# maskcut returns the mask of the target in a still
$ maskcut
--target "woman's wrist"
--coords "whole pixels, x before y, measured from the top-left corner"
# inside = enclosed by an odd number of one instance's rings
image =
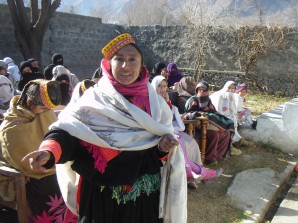
[[[169,153],[165,151],[160,148],[159,143],[157,145],[157,150],[162,154],[167,154]]]

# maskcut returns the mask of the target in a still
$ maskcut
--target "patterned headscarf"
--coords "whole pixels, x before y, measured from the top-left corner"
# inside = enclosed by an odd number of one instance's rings
[[[242,91],[242,90],[246,90],[247,91],[248,90],[248,86],[244,83],[240,84],[240,82],[236,87],[236,93],[238,93]]]
[[[183,77],[179,82],[177,86],[177,89],[179,96],[185,96],[189,97],[195,95],[196,82],[194,78],[192,77]]]
[[[59,105],[60,105],[62,97],[60,87],[58,82],[56,81],[51,81],[40,79],[36,79],[38,80],[34,80],[27,83],[23,90],[20,98],[18,102],[18,104],[24,104],[29,97],[32,100],[35,105],[42,105],[49,109],[53,108]]]

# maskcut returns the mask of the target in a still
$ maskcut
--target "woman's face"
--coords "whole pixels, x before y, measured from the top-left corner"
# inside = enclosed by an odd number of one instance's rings
[[[227,92],[233,92],[234,93],[236,89],[236,88],[235,84],[231,84],[228,88]]]
[[[161,75],[167,79],[168,79],[169,74],[166,68],[163,68],[161,71]]]
[[[242,97],[243,97],[247,94],[247,90],[241,90],[238,94]]]
[[[24,69],[23,67],[22,74],[27,73],[32,73],[32,71],[30,67],[25,67]]]
[[[120,84],[124,85],[128,85],[135,82],[137,79],[140,73],[142,64],[142,60],[141,55],[134,46],[130,45],[127,45],[118,51],[112,58],[110,62],[113,76]]]
[[[158,86],[157,85],[156,91],[158,94],[162,96],[163,94],[167,92],[167,82],[164,80],[162,80]]]
[[[205,90],[208,88],[204,87],[198,87],[196,90],[198,95],[198,93],[206,92],[204,91],[208,92]]]

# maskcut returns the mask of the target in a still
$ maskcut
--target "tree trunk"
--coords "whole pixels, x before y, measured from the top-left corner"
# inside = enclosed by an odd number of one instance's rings
[[[62,0],[42,0],[40,11],[38,8],[38,0],[31,0],[30,15],[30,21],[28,16],[29,14],[29,10],[25,8],[23,0],[9,0],[7,2],[10,12],[11,16],[14,26],[14,31],[16,40],[18,44],[20,50],[25,60],[33,57],[39,61],[40,65],[42,64],[41,58],[42,46],[45,33],[49,25],[51,19],[54,13],[59,6]]]

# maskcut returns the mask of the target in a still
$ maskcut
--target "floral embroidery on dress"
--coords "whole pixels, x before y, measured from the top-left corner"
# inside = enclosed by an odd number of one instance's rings
[[[49,196],[50,201],[45,204],[50,205],[50,209],[47,211],[43,210],[43,211],[42,215],[38,215],[34,216],[31,217],[31,221],[35,223],[41,223],[39,222],[48,223],[53,223],[51,222],[58,223],[74,223],[78,221],[77,216],[71,213],[71,212],[67,207],[64,202],[62,196],[59,199],[55,193],[55,197]]]
[[[132,185],[133,186],[127,185],[112,187],[108,187],[112,192],[112,198],[116,200],[118,204],[122,203],[125,204],[129,201],[136,201],[137,197],[139,197],[142,193],[146,193],[148,197],[152,192],[158,191],[157,190],[159,189],[161,181],[160,176],[160,174],[150,175],[147,174],[142,176]],[[103,191],[105,188],[105,186],[101,186],[99,191]]]

